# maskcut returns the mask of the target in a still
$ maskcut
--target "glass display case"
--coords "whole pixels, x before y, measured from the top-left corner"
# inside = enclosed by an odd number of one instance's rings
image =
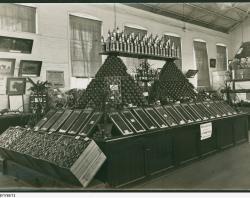
[[[176,126],[177,124],[176,122],[166,110],[161,106],[157,106],[156,108],[155,106],[155,109],[162,117],[169,126]]]
[[[137,116],[140,121],[146,126],[146,128],[150,130],[158,128],[157,127],[157,126],[150,118],[142,108],[135,108],[137,109],[133,109],[133,111]]]
[[[60,117],[51,127],[49,131],[52,132],[58,131],[59,129],[62,125],[67,119],[73,111],[68,109],[64,111],[64,112]]]
[[[203,102],[203,104],[208,111],[209,111],[214,115],[216,115],[214,116],[219,118],[222,117],[222,116],[219,110],[214,107],[211,103],[207,102]]]
[[[72,114],[71,114],[67,120],[62,126],[59,130],[60,133],[67,133],[71,127],[75,122],[80,115],[82,111],[83,110],[74,110]]]
[[[194,121],[201,121],[202,120],[198,113],[187,104],[181,104],[181,105],[186,113],[190,115]]]
[[[67,133],[72,134],[77,134],[80,129],[81,129],[92,113],[92,110],[83,110],[83,111],[76,121],[69,130],[69,132]]]
[[[182,116],[171,106],[164,106],[165,110],[174,118],[178,125],[182,125],[186,123],[186,122]]]
[[[41,131],[48,131],[51,126],[58,120],[63,113],[65,111],[61,110],[57,110],[59,111],[56,111],[54,115],[41,127]]]
[[[190,123],[194,122],[194,118],[192,118],[192,116],[186,112],[184,108],[179,104],[175,105],[173,105],[174,109],[178,112],[179,112],[182,117],[185,121],[186,123]]]
[[[37,123],[34,127],[34,131],[39,131],[39,130],[51,117],[55,114],[55,110],[51,110]]]
[[[157,124],[159,128],[167,128],[168,126],[165,122],[157,113],[153,108],[149,107],[150,108],[145,108],[145,110],[152,120]]]
[[[123,116],[134,130],[134,131],[138,133],[147,131],[145,129],[136,118],[129,110],[125,110],[120,113],[123,115]]]
[[[209,118],[208,114],[207,116],[206,113],[199,108],[195,103],[190,103],[192,104],[188,104],[191,109],[197,113],[202,120],[208,120]]]
[[[195,104],[197,105],[197,106],[200,110],[201,111],[202,111],[204,115],[206,115],[207,118],[214,119],[216,116],[214,113],[207,109],[205,105],[203,103],[199,102]]]
[[[87,136],[91,134],[92,130],[94,127],[98,122],[101,118],[103,114],[102,112],[94,112],[90,118],[86,123],[80,130],[78,134],[82,136]]]
[[[112,121],[119,130],[122,135],[128,135],[133,134],[133,131],[132,130],[120,115],[118,112],[113,112],[115,113],[110,113],[109,116]]]

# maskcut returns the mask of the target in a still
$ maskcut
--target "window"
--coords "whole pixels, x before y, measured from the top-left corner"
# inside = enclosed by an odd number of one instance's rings
[[[16,32],[25,32],[36,33],[36,8],[32,7],[7,3],[4,3],[0,4],[0,29],[2,30]]]
[[[173,34],[165,34],[164,36],[166,40],[169,40],[170,38],[171,43],[170,41],[170,45],[171,47],[174,42],[175,47],[178,47],[180,51],[180,58],[181,56],[182,58],[181,51],[181,37],[180,37],[176,35],[176,36]],[[175,63],[177,67],[181,70],[182,70],[182,62],[181,58],[179,60],[175,60]]]
[[[216,66],[218,71],[223,71],[227,70],[227,50],[226,46],[218,45],[216,45],[217,55],[217,61]]]
[[[127,67],[129,73],[135,73],[136,68],[140,65],[141,62],[142,61],[136,58],[125,58],[125,64]],[[145,29],[140,29],[135,27],[129,26],[124,26],[124,34],[126,35],[130,35],[128,34],[134,33],[135,35],[136,36],[140,34],[141,37],[145,36],[147,34],[147,30]]]
[[[98,54],[101,50],[101,21],[70,15],[70,43],[71,57],[71,61],[72,77],[93,77],[101,65],[101,55]]]
[[[198,72],[197,78],[197,87],[200,88],[207,89],[205,88],[210,88],[209,67],[208,69],[208,57],[206,45],[206,42],[196,41],[194,41],[194,51],[196,64]]]

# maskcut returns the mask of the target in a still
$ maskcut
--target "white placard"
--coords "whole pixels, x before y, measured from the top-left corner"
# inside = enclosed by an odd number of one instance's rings
[[[212,124],[210,121],[209,123],[205,123],[200,125],[201,140],[203,140],[211,137],[212,135]]]
[[[21,95],[15,95],[11,96],[7,96],[9,97],[9,109],[12,111],[23,111],[23,96]]]
[[[110,90],[113,91],[119,91],[119,86],[114,84],[113,84],[111,85],[110,86]]]

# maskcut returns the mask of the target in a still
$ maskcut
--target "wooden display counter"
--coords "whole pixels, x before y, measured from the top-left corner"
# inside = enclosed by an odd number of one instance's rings
[[[241,114],[225,118],[217,119],[212,121],[212,136],[207,139],[201,140],[200,135],[200,124],[205,123],[206,122],[201,122],[190,125],[173,127],[175,128],[160,129],[157,131],[140,134],[103,141],[98,143],[98,144],[107,157],[107,160],[97,175],[98,178],[112,186],[121,186],[147,177],[168,169],[172,169],[197,159],[203,158],[209,154],[216,152],[243,142],[248,141],[248,118],[246,114]]]

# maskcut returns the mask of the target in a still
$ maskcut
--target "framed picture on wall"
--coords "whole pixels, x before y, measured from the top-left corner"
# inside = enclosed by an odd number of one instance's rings
[[[211,68],[215,68],[216,66],[216,59],[210,59],[210,66]]]
[[[7,83],[6,94],[9,95],[23,95],[25,94],[26,86],[26,78],[10,77],[8,78],[7,79]]]
[[[0,77],[9,77],[14,76],[15,62],[17,60],[13,59],[5,58],[0,58]]]
[[[65,85],[64,80],[64,71],[57,71],[47,70],[46,74],[46,78],[48,82],[52,84],[53,87],[62,88],[64,88]]]
[[[42,61],[25,60],[21,60],[20,62],[19,71],[19,76],[24,76],[35,77],[39,77],[40,75],[42,63]]]

